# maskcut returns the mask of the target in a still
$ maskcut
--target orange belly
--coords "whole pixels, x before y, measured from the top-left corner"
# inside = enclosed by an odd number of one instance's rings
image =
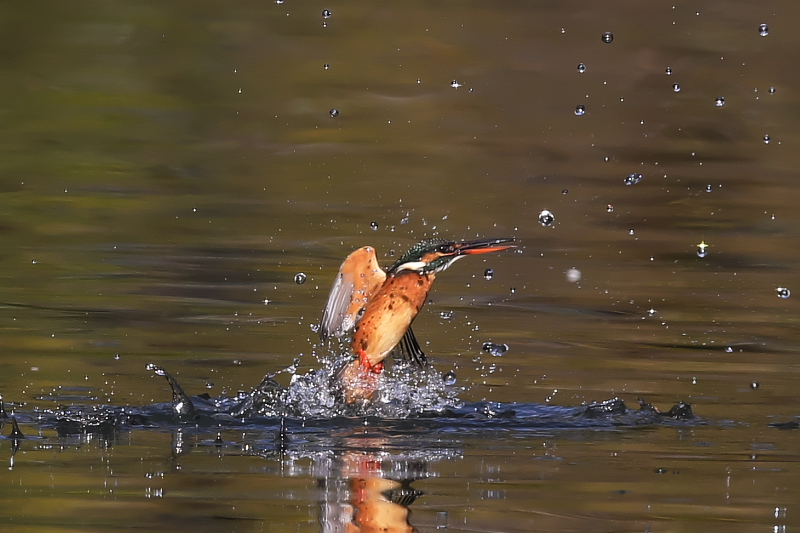
[[[412,271],[404,271],[394,276],[388,277],[382,287],[369,302],[355,332],[352,347],[354,354],[364,358],[373,366],[383,361],[402,338],[426,300],[435,276],[431,273],[422,275]]]

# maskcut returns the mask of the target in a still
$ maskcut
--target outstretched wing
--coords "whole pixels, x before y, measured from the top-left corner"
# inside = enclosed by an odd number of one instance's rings
[[[386,273],[378,265],[374,248],[367,246],[356,250],[347,257],[340,268],[328,298],[322,317],[319,330],[320,338],[324,341],[331,337],[344,337],[352,331],[358,322],[369,300],[381,286],[386,278]]]

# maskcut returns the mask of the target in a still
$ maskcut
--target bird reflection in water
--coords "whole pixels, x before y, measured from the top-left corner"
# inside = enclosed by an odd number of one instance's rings
[[[323,533],[362,533],[385,532],[410,533],[419,530],[411,524],[409,507],[423,493],[410,485],[415,480],[429,477],[428,468],[429,460],[424,458],[394,455],[387,452],[365,451],[380,449],[388,444],[387,439],[358,439],[362,450],[348,450],[331,461],[325,462],[330,470],[317,472],[322,496],[320,504],[320,521]],[[427,450],[434,459],[444,450]]]

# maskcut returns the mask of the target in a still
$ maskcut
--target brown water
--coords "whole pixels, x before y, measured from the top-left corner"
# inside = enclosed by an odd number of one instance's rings
[[[0,394],[20,418],[25,440],[0,439],[0,529],[4,531],[346,531],[355,509],[365,531],[375,508],[422,531],[795,531],[800,524],[800,454],[796,430],[769,426],[797,420],[798,332],[800,82],[797,2],[424,2],[288,2],[125,2],[6,4],[1,11],[0,277]],[[300,358],[300,373],[317,367],[315,326],[339,262],[355,247],[372,244],[387,264],[414,242],[432,236],[460,239],[514,236],[519,252],[465,259],[440,276],[414,329],[438,371],[456,371],[461,400],[479,411],[473,418],[289,420],[283,441],[275,418],[181,426],[165,414],[149,427],[62,437],[36,413],[63,406],[147,406],[170,401],[167,383],[143,368],[152,362],[170,369],[190,394],[235,395]],[[573,424],[576,406],[616,396],[635,410],[637,396],[665,410],[678,401],[689,402],[698,418],[686,423]],[[497,404],[515,403],[516,418],[486,417],[480,410]],[[509,344],[502,358],[481,351],[485,341]],[[549,228],[537,222],[543,208],[556,217]],[[643,175],[639,184],[624,185],[631,173]],[[778,286],[796,293],[779,299]]]

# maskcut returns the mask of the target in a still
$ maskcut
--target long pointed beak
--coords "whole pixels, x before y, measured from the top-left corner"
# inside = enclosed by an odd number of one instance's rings
[[[455,250],[455,255],[470,255],[487,253],[500,251],[516,247],[512,244],[504,244],[502,243],[514,242],[514,238],[496,238],[494,239],[489,239],[463,242],[454,244]]]

